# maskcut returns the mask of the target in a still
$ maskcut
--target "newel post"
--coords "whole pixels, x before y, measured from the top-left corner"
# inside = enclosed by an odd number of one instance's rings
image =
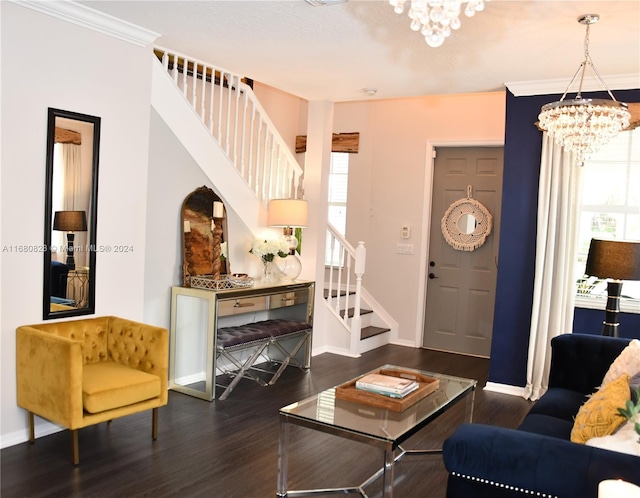
[[[354,312],[351,324],[351,329],[350,346],[351,354],[358,356],[359,354],[359,345],[361,338],[361,319],[360,315],[361,303],[362,278],[365,272],[366,253],[366,249],[363,241],[359,241],[355,251],[355,260],[354,271],[356,278],[356,284],[354,308]]]

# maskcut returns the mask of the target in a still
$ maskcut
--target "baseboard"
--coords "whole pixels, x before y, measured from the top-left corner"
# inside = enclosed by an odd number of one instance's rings
[[[413,348],[419,348],[420,346],[415,344],[415,342],[410,340],[401,340],[396,338],[396,339],[390,341],[390,344],[406,347]]]
[[[195,383],[200,382],[206,381],[206,374],[204,371],[199,373],[188,375],[176,378],[174,381],[175,384],[181,386],[188,386]]]
[[[328,347],[326,346],[323,346],[319,347],[313,347],[311,353],[312,357],[315,356],[317,356],[325,353],[328,352]]]
[[[495,383],[491,382],[487,382],[483,390],[516,396],[523,397],[524,395],[525,387],[514,386],[510,385]]]
[[[355,355],[351,354],[349,350],[347,349],[330,346],[324,346],[320,348],[314,348],[312,355],[313,356],[324,353],[329,353],[347,357],[356,358],[360,357],[360,355]]]
[[[0,449],[2,449],[26,442],[29,440],[29,434],[28,427],[2,436],[0,443]],[[35,429],[36,439],[60,432],[67,429],[43,420],[41,424],[36,424]]]

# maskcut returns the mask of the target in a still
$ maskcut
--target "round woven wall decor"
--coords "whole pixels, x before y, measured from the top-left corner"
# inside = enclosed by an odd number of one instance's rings
[[[482,246],[485,242],[492,229],[492,216],[485,206],[471,197],[467,197],[454,202],[447,210],[441,222],[441,229],[444,237],[447,243],[456,250],[467,251],[472,251]]]

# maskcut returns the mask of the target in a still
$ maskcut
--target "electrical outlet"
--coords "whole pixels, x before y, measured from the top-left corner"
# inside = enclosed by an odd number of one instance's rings
[[[408,255],[412,255],[413,253],[413,244],[397,244],[396,252],[397,254]]]

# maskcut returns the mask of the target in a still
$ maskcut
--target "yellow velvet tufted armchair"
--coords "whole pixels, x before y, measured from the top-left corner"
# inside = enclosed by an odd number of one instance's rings
[[[158,407],[166,405],[168,396],[167,388],[168,370],[168,333],[166,329],[115,317],[114,316],[22,326],[17,329],[17,404],[28,411],[30,441],[35,442],[34,414],[71,430],[73,464],[79,464],[78,429],[142,411],[152,409],[152,439],[157,439]]]

